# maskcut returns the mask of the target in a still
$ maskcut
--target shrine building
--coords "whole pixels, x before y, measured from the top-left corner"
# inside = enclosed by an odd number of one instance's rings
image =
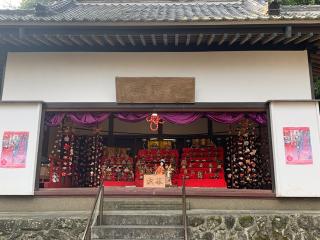
[[[320,119],[317,82],[320,76],[320,5],[298,6],[285,6],[276,1],[252,0],[61,0],[48,5],[37,4],[34,9],[0,10],[0,239],[108,239],[320,239],[320,186]]]

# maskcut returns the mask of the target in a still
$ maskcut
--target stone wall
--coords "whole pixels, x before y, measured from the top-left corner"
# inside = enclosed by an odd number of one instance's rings
[[[17,240],[27,240],[25,239],[42,240],[56,239],[63,240],[70,240],[81,239],[83,231],[84,232],[87,221],[86,217],[0,217],[0,240],[8,240],[12,239]]]
[[[320,239],[320,214],[286,214],[282,213],[277,215],[269,214],[220,214],[200,215],[202,214],[189,215],[188,219],[190,239],[195,240],[213,240],[211,239],[218,240],[315,240]]]

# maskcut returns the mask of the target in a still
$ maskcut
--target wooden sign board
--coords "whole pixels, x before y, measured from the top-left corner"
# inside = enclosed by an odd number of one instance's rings
[[[118,103],[195,103],[195,78],[191,77],[116,77],[116,98]]]
[[[165,188],[165,175],[159,175],[153,174],[151,175],[144,175],[144,187],[155,188]]]

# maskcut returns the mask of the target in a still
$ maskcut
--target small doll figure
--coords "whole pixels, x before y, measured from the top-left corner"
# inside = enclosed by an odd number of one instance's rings
[[[171,164],[170,162],[170,164],[166,166],[165,171],[166,181],[166,185],[171,186],[172,186],[172,175],[174,171],[174,169]]]
[[[163,159],[161,159],[160,164],[157,168],[155,172],[156,175],[164,175],[165,171],[164,164],[165,164],[165,160]]]

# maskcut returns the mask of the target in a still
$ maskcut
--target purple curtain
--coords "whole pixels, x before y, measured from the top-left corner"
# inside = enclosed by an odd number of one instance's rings
[[[109,117],[110,113],[92,113],[89,112],[85,113],[68,113],[67,115],[73,123],[75,123],[81,125],[89,125],[98,124],[104,121]]]
[[[46,116],[45,120],[45,124],[48,126],[53,127],[59,126],[62,122],[65,116],[65,113],[47,113]]]
[[[146,113],[143,113],[123,112],[121,113],[117,113],[113,115],[120,120],[127,122],[138,122],[146,119],[146,117],[150,114]]]
[[[235,123],[239,121],[244,118],[245,114],[243,113],[239,113],[225,112],[227,113],[221,112],[208,112],[204,115],[207,117],[212,120],[220,123],[229,124]]]
[[[161,113],[159,114],[162,119],[168,122],[175,124],[189,124],[194,122],[201,118],[203,115],[203,113],[196,113],[192,112],[194,113]]]
[[[198,112],[186,112],[184,113],[159,113],[159,116],[164,120],[171,123],[176,124],[189,124],[194,122],[205,116],[212,120],[220,123],[229,124],[235,123],[246,117],[250,118],[259,124],[265,125],[267,122],[267,118],[266,113],[247,113],[225,112],[208,112],[204,113]],[[110,113],[99,113],[81,112],[77,113],[47,113],[45,121],[46,125],[54,127],[58,126],[62,123],[65,116],[66,116],[74,123],[81,125],[91,125],[100,123],[106,120],[110,115]],[[114,116],[120,120],[127,122],[137,122],[145,120],[151,113],[145,113],[123,112],[121,113],[115,113]]]
[[[253,120],[257,123],[263,125],[267,124],[267,117],[266,113],[248,113],[248,117]]]

